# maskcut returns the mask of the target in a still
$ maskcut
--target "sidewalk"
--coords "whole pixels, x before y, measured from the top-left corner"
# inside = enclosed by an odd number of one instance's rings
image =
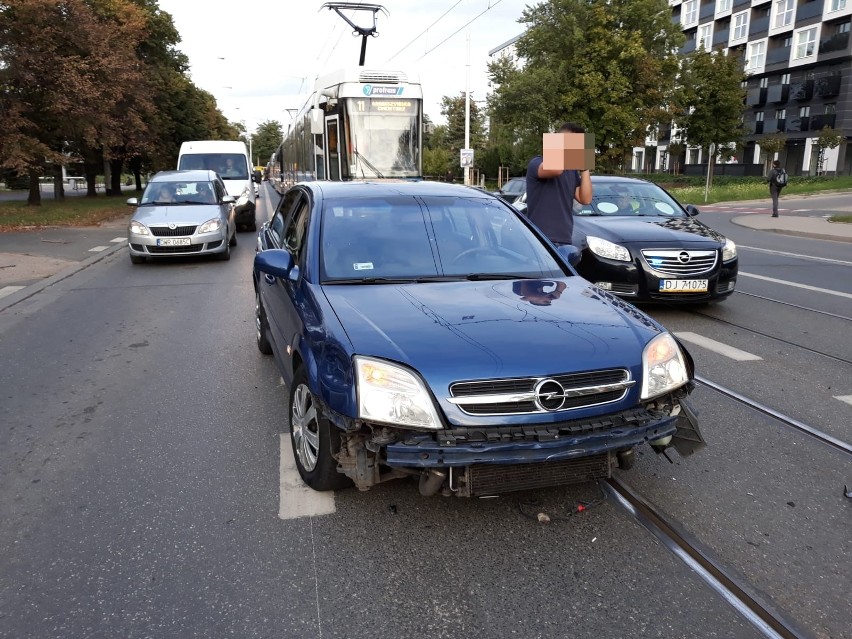
[[[802,216],[784,215],[782,210],[780,217],[774,218],[767,214],[751,214],[734,217],[731,222],[737,225],[757,230],[774,232],[782,234],[828,240],[852,242],[852,224],[846,223],[833,223],[820,216]]]

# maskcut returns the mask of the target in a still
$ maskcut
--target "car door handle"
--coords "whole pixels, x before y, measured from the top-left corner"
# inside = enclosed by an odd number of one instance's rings
[[[264,278],[267,283],[271,285],[275,283],[276,278],[273,276],[269,274],[264,274]]]

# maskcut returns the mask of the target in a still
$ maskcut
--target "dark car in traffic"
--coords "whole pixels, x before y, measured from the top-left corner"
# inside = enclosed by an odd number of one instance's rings
[[[674,304],[714,302],[723,300],[734,293],[738,271],[738,257],[735,243],[697,219],[699,211],[694,205],[683,206],[663,188],[649,181],[629,177],[592,175],[593,201],[587,205],[574,204],[573,244],[582,251],[582,258],[576,269],[581,275],[601,288],[630,301]],[[524,212],[526,205],[525,198],[521,198],[513,205]]]
[[[579,277],[571,265],[580,255],[574,247],[554,247],[516,209],[487,193],[463,186],[429,182],[315,182],[296,185],[287,191],[259,235],[253,270],[257,348],[273,356],[289,392],[289,425],[282,415],[282,429],[290,434],[297,468],[305,483],[319,491],[354,485],[363,490],[396,477],[416,478],[422,494],[484,495],[608,477],[614,465],[630,467],[636,447],[647,445],[659,453],[673,447],[686,456],[704,444],[686,397],[694,389],[692,357],[670,332],[646,314]]]
[[[497,191],[492,193],[510,203],[514,202],[526,192],[526,177],[516,177],[508,179]]]

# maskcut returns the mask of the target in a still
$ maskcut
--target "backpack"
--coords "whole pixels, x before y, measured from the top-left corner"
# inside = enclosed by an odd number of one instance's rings
[[[777,171],[773,179],[775,185],[779,187],[783,187],[787,185],[788,181],[788,176],[786,170],[782,168]]]

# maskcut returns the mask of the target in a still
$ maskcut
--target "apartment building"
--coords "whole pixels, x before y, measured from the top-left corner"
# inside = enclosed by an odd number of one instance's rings
[[[761,175],[764,165],[759,142],[766,133],[783,132],[787,137],[786,149],[777,156],[791,175],[813,175],[819,172],[829,175],[852,175],[852,46],[850,36],[852,17],[852,0],[669,0],[673,21],[680,25],[687,39],[680,53],[687,54],[701,47],[718,51],[735,51],[742,56],[747,77],[744,119],[748,133],[744,153],[728,160],[719,168],[726,174]],[[675,158],[669,158],[668,145],[677,139],[677,131],[667,131],[657,140],[646,140],[646,148],[635,148],[633,170],[669,170]],[[844,135],[840,146],[821,153],[816,141],[825,125],[838,130]],[[687,173],[701,173],[704,169],[700,150],[688,147],[678,159]]]

